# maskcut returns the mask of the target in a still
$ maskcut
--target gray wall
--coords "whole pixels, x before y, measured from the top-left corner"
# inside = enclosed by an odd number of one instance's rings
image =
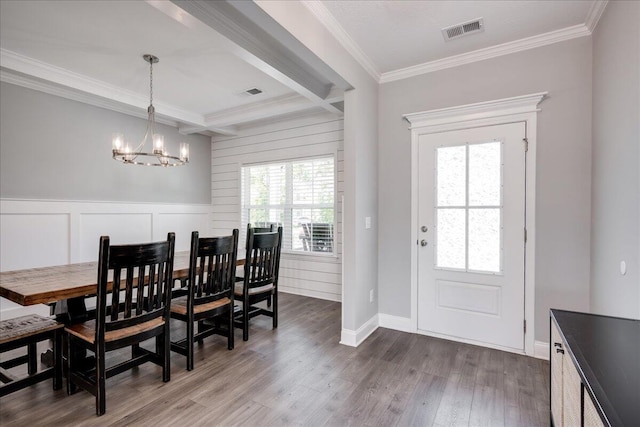
[[[637,23],[640,18],[640,2],[615,2],[608,4],[593,36],[593,141],[591,275],[591,308],[595,312],[619,316],[640,318],[640,137],[640,31]],[[627,275],[621,275],[619,267],[623,259],[627,265]]]
[[[402,120],[402,114],[548,91],[550,97],[541,104],[542,111],[538,114],[538,130],[536,200],[536,263],[535,340],[548,341],[548,308],[553,307],[586,311],[589,307],[590,218],[591,122],[592,54],[590,37],[577,39],[381,85],[379,115],[379,309],[381,313],[410,318],[410,186],[411,182],[410,135],[407,123]]]
[[[344,166],[343,287],[343,331],[355,332],[378,313],[377,294],[370,303],[369,291],[378,289],[376,268],[378,241],[376,214],[378,204],[377,175],[378,138],[377,129],[378,84],[355,60],[306,6],[299,2],[281,2],[256,0],[257,4],[323,61],[337,72],[356,89],[345,92],[344,131]],[[372,217],[372,227],[365,230],[364,223],[366,216]]]
[[[184,167],[170,168],[131,166],[114,161],[111,157],[111,136],[113,132],[122,132],[136,144],[143,138],[147,121],[123,114],[5,83],[0,85],[0,198],[149,202],[211,204],[211,149],[210,138],[202,135],[181,136],[173,127],[159,125],[159,132],[164,133],[170,152],[177,153],[179,141],[190,142],[190,163]]]

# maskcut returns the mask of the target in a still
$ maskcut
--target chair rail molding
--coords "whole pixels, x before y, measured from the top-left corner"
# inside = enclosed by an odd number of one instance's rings
[[[525,301],[524,320],[528,326],[525,333],[524,354],[534,356],[535,352],[535,235],[535,203],[537,120],[538,105],[547,97],[547,92],[531,94],[483,102],[406,114],[402,116],[410,124],[411,138],[411,224],[412,228],[410,241],[411,259],[411,323],[416,332],[418,323],[418,251],[415,243],[418,239],[418,142],[421,135],[518,122],[525,122],[527,148],[526,161],[526,178],[525,193],[526,215],[525,226],[528,235],[525,245]]]

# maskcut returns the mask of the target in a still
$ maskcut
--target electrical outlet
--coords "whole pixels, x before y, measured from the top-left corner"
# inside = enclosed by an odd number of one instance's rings
[[[370,302],[371,304],[374,300],[374,290],[372,289],[371,288],[369,296],[370,298]]]

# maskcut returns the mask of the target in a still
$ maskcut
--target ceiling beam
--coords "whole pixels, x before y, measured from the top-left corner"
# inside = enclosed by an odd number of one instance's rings
[[[236,130],[235,125],[284,116],[303,111],[320,107],[330,111],[335,114],[340,116],[344,113],[333,104],[338,104],[343,101],[343,97],[339,89],[333,89],[322,102],[311,102],[303,96],[297,94],[278,97],[213,113],[205,116],[205,126],[186,126],[180,128],[180,132],[186,134],[197,133],[208,131],[230,136],[235,135]]]
[[[171,0],[177,6],[224,36],[239,47],[233,51],[239,57],[310,101],[315,106],[319,106],[333,113],[342,113],[336,107],[325,101],[334,88],[342,92],[353,88],[352,86],[252,1]]]

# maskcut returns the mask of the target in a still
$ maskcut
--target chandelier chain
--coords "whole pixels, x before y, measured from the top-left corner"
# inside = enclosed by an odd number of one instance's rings
[[[152,106],[153,102],[153,61],[151,61],[150,64],[150,103]]]

